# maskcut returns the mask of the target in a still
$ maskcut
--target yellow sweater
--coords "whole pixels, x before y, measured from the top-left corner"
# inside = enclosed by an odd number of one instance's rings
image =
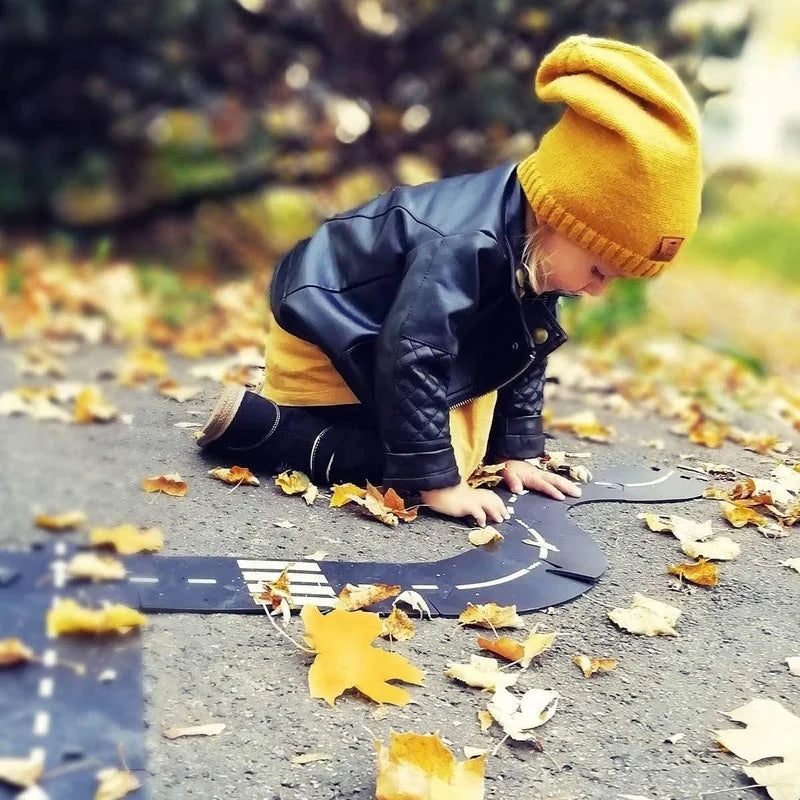
[[[266,348],[266,371],[261,393],[278,404],[300,406],[340,405],[359,403],[357,399],[325,354],[316,346],[286,332],[271,317],[269,325]],[[450,411],[450,432],[456,460],[462,479],[466,479],[480,464],[485,454],[497,395],[492,392]]]

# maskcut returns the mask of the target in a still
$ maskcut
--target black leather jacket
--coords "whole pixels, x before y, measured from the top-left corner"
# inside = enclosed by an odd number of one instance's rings
[[[320,347],[377,423],[385,450],[384,484],[407,489],[433,489],[457,484],[460,478],[450,440],[448,409],[499,388],[486,460],[535,457],[544,451],[541,417],[545,357],[568,338],[556,320],[556,295],[518,296],[515,276],[524,243],[525,199],[512,162],[480,173],[454,177],[414,187],[398,187],[361,206],[324,222],[313,236],[297,244],[276,266],[270,290],[271,309],[278,324],[285,330]]]

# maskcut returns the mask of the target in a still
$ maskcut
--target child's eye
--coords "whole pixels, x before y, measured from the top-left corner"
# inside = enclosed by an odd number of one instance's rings
[[[602,280],[605,277],[596,266],[592,266],[592,275]]]

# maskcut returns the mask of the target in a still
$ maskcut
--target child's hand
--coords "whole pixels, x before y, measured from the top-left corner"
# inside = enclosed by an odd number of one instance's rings
[[[526,488],[543,494],[562,501],[567,493],[575,498],[581,496],[582,492],[578,486],[567,478],[548,471],[538,469],[528,462],[519,460],[508,460],[504,470],[500,473],[509,489],[516,494]]]
[[[472,515],[481,527],[485,526],[488,519],[499,524],[509,518],[505,503],[495,492],[485,489],[473,489],[463,482],[455,486],[438,489],[424,491],[420,493],[424,504],[442,514],[457,517]]]

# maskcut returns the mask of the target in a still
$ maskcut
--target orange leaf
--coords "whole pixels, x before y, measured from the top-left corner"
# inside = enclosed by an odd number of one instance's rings
[[[391,613],[382,623],[381,637],[399,641],[403,641],[410,640],[415,635],[415,628],[412,621],[404,611],[396,607],[393,607]]]
[[[720,501],[720,505],[722,513],[726,520],[734,527],[739,528],[749,524],[759,527],[767,526],[767,519],[752,508],[724,501]]]
[[[247,467],[233,466],[229,468],[218,467],[208,471],[208,475],[229,484],[239,484],[243,483],[248,485],[259,486],[260,482]]]
[[[305,641],[317,654],[309,672],[309,687],[311,696],[325,699],[331,705],[347,688],[355,688],[376,702],[404,705],[409,702],[409,695],[404,689],[388,684],[389,680],[399,680],[419,685],[423,682],[423,673],[397,653],[388,653],[371,645],[381,633],[381,621],[377,614],[361,611],[350,612],[335,608],[324,617],[316,606],[306,604],[300,613],[306,629]]]
[[[288,565],[275,581],[265,583],[261,593],[257,597],[258,600],[270,604],[273,610],[279,609],[282,599],[286,601],[291,608],[294,604],[290,589],[290,584],[288,574]]]
[[[410,522],[417,518],[418,512],[418,507],[414,507],[406,509],[404,501],[396,492],[393,488],[389,488],[383,498],[384,505],[396,516],[400,519],[406,522]]]
[[[581,670],[586,678],[598,672],[606,672],[614,670],[618,664],[615,658],[590,658],[585,655],[577,655],[572,658],[573,663],[577,665]]]
[[[54,531],[63,531],[72,529],[86,523],[86,516],[84,512],[80,510],[73,510],[54,515],[48,514],[38,514],[35,518],[35,524],[40,527]]]
[[[0,639],[0,667],[11,666],[34,660],[35,656],[34,652],[29,648],[20,640],[15,638]]]
[[[75,422],[83,424],[95,422],[108,422],[119,416],[119,412],[102,394],[96,387],[86,386],[80,391],[75,400],[73,418]]]
[[[142,479],[141,485],[144,490],[149,493],[158,492],[162,492],[168,495],[178,497],[182,497],[186,495],[188,491],[188,485],[177,472],[171,474],[161,475],[149,477]]]
[[[719,584],[719,571],[716,565],[702,558],[696,563],[668,565],[668,573],[678,576],[698,585],[707,586],[715,586]]]
[[[513,662],[520,661],[524,655],[524,649],[523,645],[509,637],[501,637],[494,639],[490,639],[480,636],[477,639],[478,646],[482,649],[487,650],[508,660]]]

